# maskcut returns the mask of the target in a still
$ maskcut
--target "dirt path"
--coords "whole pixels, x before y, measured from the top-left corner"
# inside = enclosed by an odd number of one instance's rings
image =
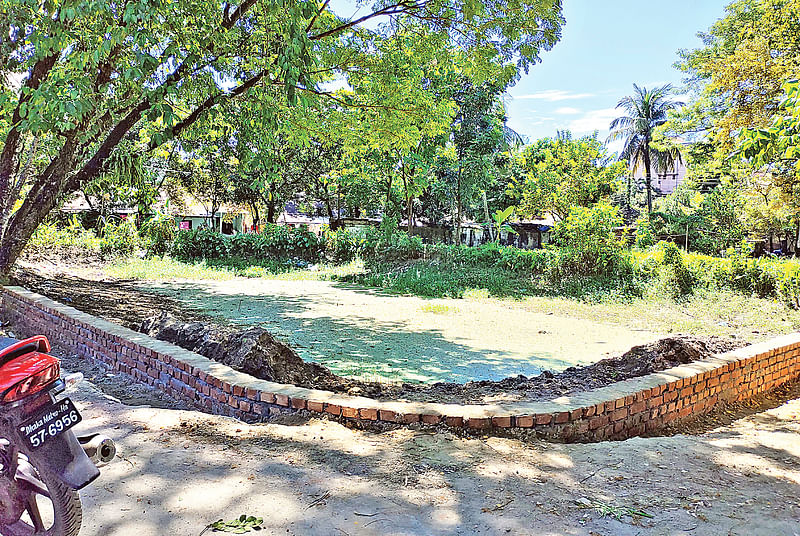
[[[198,535],[207,523],[221,518],[231,519],[245,513],[264,517],[266,530],[255,534],[334,535],[541,534],[599,535],[797,535],[800,517],[800,389],[791,395],[796,399],[707,433],[584,445],[530,444],[503,438],[466,439],[447,433],[427,433],[405,429],[381,433],[357,431],[326,420],[294,418],[256,426],[185,410],[164,397],[148,400],[149,390],[120,377],[69,359],[64,364],[68,370],[80,365],[110,396],[88,381],[73,395],[84,415],[83,430],[103,430],[117,439],[121,457],[103,470],[100,480],[82,493],[85,509],[84,536],[135,536]],[[128,405],[122,402],[157,404],[160,408]],[[628,515],[628,509],[654,516]]]

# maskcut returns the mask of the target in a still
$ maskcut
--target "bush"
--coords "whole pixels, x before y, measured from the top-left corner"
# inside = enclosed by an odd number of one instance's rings
[[[656,243],[656,239],[653,227],[653,225],[648,216],[642,215],[636,222],[637,230],[636,228],[635,245],[638,248],[645,249],[651,247]]]
[[[85,252],[97,252],[100,248],[100,241],[94,233],[83,228],[77,217],[73,216],[67,227],[60,227],[54,223],[44,223],[38,227],[26,245],[25,254],[34,256],[55,250],[72,250],[78,253]]]
[[[557,263],[551,264],[551,280],[559,280],[579,276],[604,276],[627,275],[632,271],[630,261],[623,253],[624,242],[617,236],[615,229],[624,223],[616,208],[606,204],[599,204],[592,208],[574,207],[566,219],[556,225],[553,235],[554,243],[559,246]]]
[[[227,236],[208,228],[200,228],[195,230],[185,231],[178,231],[172,247],[172,254],[179,258],[188,259],[217,259],[227,256],[229,251],[228,240]]]
[[[122,220],[112,220],[106,223],[102,229],[102,236],[100,240],[100,250],[103,255],[132,255],[139,245],[139,239],[136,227],[134,223],[131,219],[124,219]]]
[[[211,259],[234,258],[256,261],[297,259],[306,263],[318,261],[321,253],[321,244],[315,235],[304,228],[297,229],[275,225],[264,226],[263,232],[256,234],[240,234],[229,236],[207,228],[178,232],[172,247],[173,255],[185,259]]]
[[[388,225],[378,229],[370,228],[365,231],[361,253],[366,261],[405,261],[421,258],[425,251],[422,239],[417,236],[411,236],[406,232],[393,229]]]
[[[693,278],[691,273],[684,262],[681,252],[675,244],[671,242],[662,242],[659,244],[663,254],[661,265],[658,271],[658,287],[662,293],[673,299],[677,299],[692,293],[693,289]]]
[[[158,213],[149,219],[144,223],[139,231],[142,245],[148,255],[163,255],[172,249],[177,232],[177,226],[174,218],[168,215]]]
[[[364,243],[364,238],[351,231],[344,229],[333,230],[327,229],[323,233],[323,239],[324,249],[328,260],[337,264],[343,264],[354,260],[360,252]]]

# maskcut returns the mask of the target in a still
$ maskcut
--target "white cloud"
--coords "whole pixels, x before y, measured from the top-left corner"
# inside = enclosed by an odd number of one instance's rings
[[[564,115],[576,115],[582,112],[578,109],[573,107],[560,107],[555,110],[554,111],[555,114]]]
[[[566,100],[574,100],[588,98],[595,96],[593,93],[571,93],[567,91],[559,90],[545,90],[534,93],[516,96],[513,96],[514,99],[539,100],[544,100],[550,102],[556,102]]]
[[[582,134],[591,132],[597,130],[602,133],[608,131],[610,122],[615,118],[621,115],[621,111],[615,108],[606,108],[590,111],[585,113],[581,116],[572,120],[568,124],[569,130],[575,134]]]

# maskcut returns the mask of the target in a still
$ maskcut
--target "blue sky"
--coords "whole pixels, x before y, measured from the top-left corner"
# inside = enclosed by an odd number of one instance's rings
[[[724,8],[731,0],[607,0],[565,0],[564,13],[567,21],[561,40],[552,51],[543,54],[541,63],[534,66],[510,91],[506,101],[509,126],[531,139],[552,136],[559,130],[569,129],[577,136],[599,130],[600,139],[607,137],[609,121],[619,114],[615,107],[620,98],[631,93],[633,83],[649,87],[669,82],[680,86],[682,74],[673,68],[679,48],[697,48],[701,43],[695,34],[706,29],[724,15]]]

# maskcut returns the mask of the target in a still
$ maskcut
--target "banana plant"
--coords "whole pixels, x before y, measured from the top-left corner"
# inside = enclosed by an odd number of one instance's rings
[[[508,224],[508,220],[512,217],[516,207],[514,206],[510,206],[502,210],[497,210],[492,216],[495,232],[495,241],[499,243],[501,231],[513,234],[519,234]]]

